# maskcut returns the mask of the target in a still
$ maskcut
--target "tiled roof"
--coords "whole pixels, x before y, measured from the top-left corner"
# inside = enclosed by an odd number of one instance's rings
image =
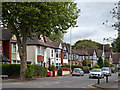
[[[110,57],[111,53],[109,52],[105,52],[105,57],[108,58]]]
[[[42,41],[37,38],[34,38],[34,40],[29,39],[28,41],[27,39],[27,45],[40,45],[44,46],[49,47],[49,45]]]
[[[85,49],[87,50],[89,55],[92,56],[94,52],[94,50],[97,50],[95,49]]]
[[[118,64],[118,62],[120,59],[120,53],[114,53],[112,54],[113,64]]]
[[[101,50],[98,51],[97,49],[96,53],[98,58],[102,56],[103,51]]]
[[[10,40],[11,39],[13,34],[12,34],[10,29],[2,29],[2,40]]]

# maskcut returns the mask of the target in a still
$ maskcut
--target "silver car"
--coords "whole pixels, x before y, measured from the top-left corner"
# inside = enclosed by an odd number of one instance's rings
[[[92,69],[89,74],[89,78],[96,78],[94,77],[99,78],[104,78],[104,75],[102,71],[100,70],[102,69]]]
[[[102,67],[102,69],[101,69],[103,72],[105,76],[107,76],[105,75],[111,76],[111,69],[108,67]]]
[[[84,75],[84,71],[80,68],[74,68],[72,74],[72,76],[83,76]]]

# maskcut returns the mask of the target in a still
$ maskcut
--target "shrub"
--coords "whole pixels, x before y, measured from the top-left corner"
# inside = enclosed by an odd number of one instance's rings
[[[67,67],[61,67],[61,70],[65,70],[68,71],[70,69]]]
[[[113,67],[117,70],[115,71],[118,72],[118,67]]]
[[[98,64],[100,67],[101,69],[104,65],[104,63],[102,57],[99,57]]]
[[[104,61],[104,65],[105,67],[109,67],[110,65],[110,63],[108,59],[105,59]]]
[[[88,60],[83,60],[82,64],[83,66],[87,66],[91,67],[91,62]]]
[[[2,75],[8,75],[10,77],[16,77],[20,76],[20,64],[2,64]]]
[[[96,64],[94,66],[93,65],[91,69],[95,69],[96,68],[100,69],[100,66]]]
[[[34,77],[34,66],[32,65],[28,65],[26,71],[26,78],[32,78],[33,75]]]
[[[84,72],[85,73],[89,73],[89,67],[87,66],[83,66],[82,68]]]
[[[49,71],[56,70],[56,67],[54,65],[50,65],[51,66],[47,69],[51,70]]]

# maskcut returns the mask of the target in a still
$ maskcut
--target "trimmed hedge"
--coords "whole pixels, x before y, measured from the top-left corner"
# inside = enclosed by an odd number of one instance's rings
[[[9,77],[13,76],[11,77],[16,77],[20,75],[20,64],[1,64],[2,66],[2,75],[8,75]]]
[[[2,75],[8,75],[10,77],[19,77],[20,75],[20,64],[1,64],[0,66],[2,66]],[[47,69],[41,66],[37,65],[27,65],[26,74],[26,78],[32,78],[32,76],[46,76],[47,74]]]

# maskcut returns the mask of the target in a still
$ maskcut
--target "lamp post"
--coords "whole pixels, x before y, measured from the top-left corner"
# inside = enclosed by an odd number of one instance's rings
[[[72,34],[72,29],[73,27],[71,27],[70,30],[70,74],[71,72],[71,62],[72,58],[71,53],[71,46]],[[77,26],[79,25],[75,26],[74,27],[79,27]]]

